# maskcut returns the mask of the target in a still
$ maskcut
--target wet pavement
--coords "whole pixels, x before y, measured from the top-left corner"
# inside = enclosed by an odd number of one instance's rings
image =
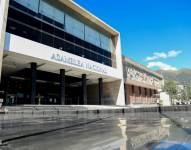
[[[191,112],[168,112],[161,114],[151,112],[145,113],[109,114],[84,114],[61,116],[63,115],[48,117],[29,117],[31,118],[26,117],[14,119],[6,119],[0,121],[0,141],[2,141],[4,145],[0,146],[0,150],[172,150],[191,150]]]

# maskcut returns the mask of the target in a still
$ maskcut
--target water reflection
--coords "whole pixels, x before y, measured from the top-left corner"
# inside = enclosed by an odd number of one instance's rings
[[[139,135],[131,136],[127,136],[133,134],[131,133],[132,131],[128,129],[128,120],[125,119],[127,118],[119,118],[119,126],[121,130],[123,139],[125,140],[123,144],[119,146],[120,148],[118,149],[123,150],[130,150],[145,149],[153,149],[153,147],[155,147],[161,139],[164,139],[169,136],[169,128],[170,126],[169,121],[167,118],[163,118],[161,119],[159,124],[153,128],[150,128],[149,131],[140,133]],[[152,122],[155,123],[156,123],[156,121]],[[153,123],[151,122],[150,122],[151,124]],[[143,127],[143,129],[142,132],[144,129]],[[137,130],[139,130],[138,128]],[[128,133],[129,131],[129,135]],[[144,127],[144,124],[143,125]]]
[[[178,114],[175,115],[171,114],[164,114],[161,116],[157,113],[131,113],[124,115],[119,115],[111,116],[111,114],[99,115],[85,115],[71,116],[66,118],[66,116],[60,116],[59,119],[52,118],[36,119],[30,120],[29,124],[25,119],[22,124],[20,121],[21,129],[17,126],[16,128],[19,129],[21,135],[22,132],[27,133],[31,127],[35,131],[36,128],[43,129],[50,129],[54,128],[58,130],[33,136],[23,138],[16,140],[10,141],[6,147],[0,147],[0,149],[4,150],[9,148],[15,150],[84,150],[166,150],[177,149],[181,148],[181,150],[191,150],[191,141],[190,118],[182,115],[178,116]],[[1,133],[4,129],[4,134],[9,131],[11,136],[14,132],[10,130],[15,126],[13,122],[10,128],[10,125],[8,130],[6,130],[6,126],[0,130]],[[74,127],[62,129],[64,128],[59,129],[58,127],[62,127],[67,124]],[[74,126],[73,125],[79,121],[85,124]]]

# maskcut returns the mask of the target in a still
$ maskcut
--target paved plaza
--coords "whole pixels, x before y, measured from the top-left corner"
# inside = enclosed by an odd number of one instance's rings
[[[153,150],[174,149],[188,150],[191,149],[190,123],[191,119],[191,112],[168,112],[160,115],[157,113],[151,113],[147,112],[147,113],[108,114],[84,114],[62,115],[46,117],[27,116],[19,117],[15,119],[5,119],[11,116],[4,116],[5,118],[1,118],[0,127],[0,138],[2,142],[2,146],[0,146],[0,150],[113,150],[145,150],[149,149]]]

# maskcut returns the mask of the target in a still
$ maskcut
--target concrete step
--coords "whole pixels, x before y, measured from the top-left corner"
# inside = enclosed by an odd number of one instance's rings
[[[56,105],[58,106],[52,105],[30,105],[32,106],[28,105],[24,105],[22,106],[7,106],[4,108],[8,111],[32,111],[30,110],[35,111],[56,111],[61,110],[66,111],[71,110],[69,111],[75,110],[73,111],[80,110],[89,110],[88,107],[89,106],[74,106],[70,105],[72,106],[66,105],[60,106]],[[94,110],[97,109],[98,107],[94,107],[96,108],[93,108]],[[99,110],[100,109],[102,109],[102,107],[99,107]]]
[[[107,112],[118,112],[116,111],[122,112],[122,109],[127,109],[128,107],[111,106],[107,106],[91,105],[23,105],[21,106],[8,106],[4,107],[5,112],[8,114],[55,114],[59,113],[63,114],[66,113],[70,114],[77,113],[93,113],[106,112],[107,109]]]

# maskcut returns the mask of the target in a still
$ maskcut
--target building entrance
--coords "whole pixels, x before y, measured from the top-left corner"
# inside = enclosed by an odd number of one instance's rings
[[[16,73],[15,73],[8,76],[3,76],[2,78],[1,85],[1,89],[4,93],[4,104],[7,105],[16,105],[31,104],[31,78],[30,80],[31,73],[31,69],[26,68]],[[37,70],[36,75],[36,79],[35,104],[46,105],[58,105],[62,104],[60,96],[60,78],[59,74],[56,74]],[[82,104],[82,79],[80,78],[73,77],[69,76],[65,76],[65,86],[64,90],[65,98],[65,104],[68,105],[75,105]]]

